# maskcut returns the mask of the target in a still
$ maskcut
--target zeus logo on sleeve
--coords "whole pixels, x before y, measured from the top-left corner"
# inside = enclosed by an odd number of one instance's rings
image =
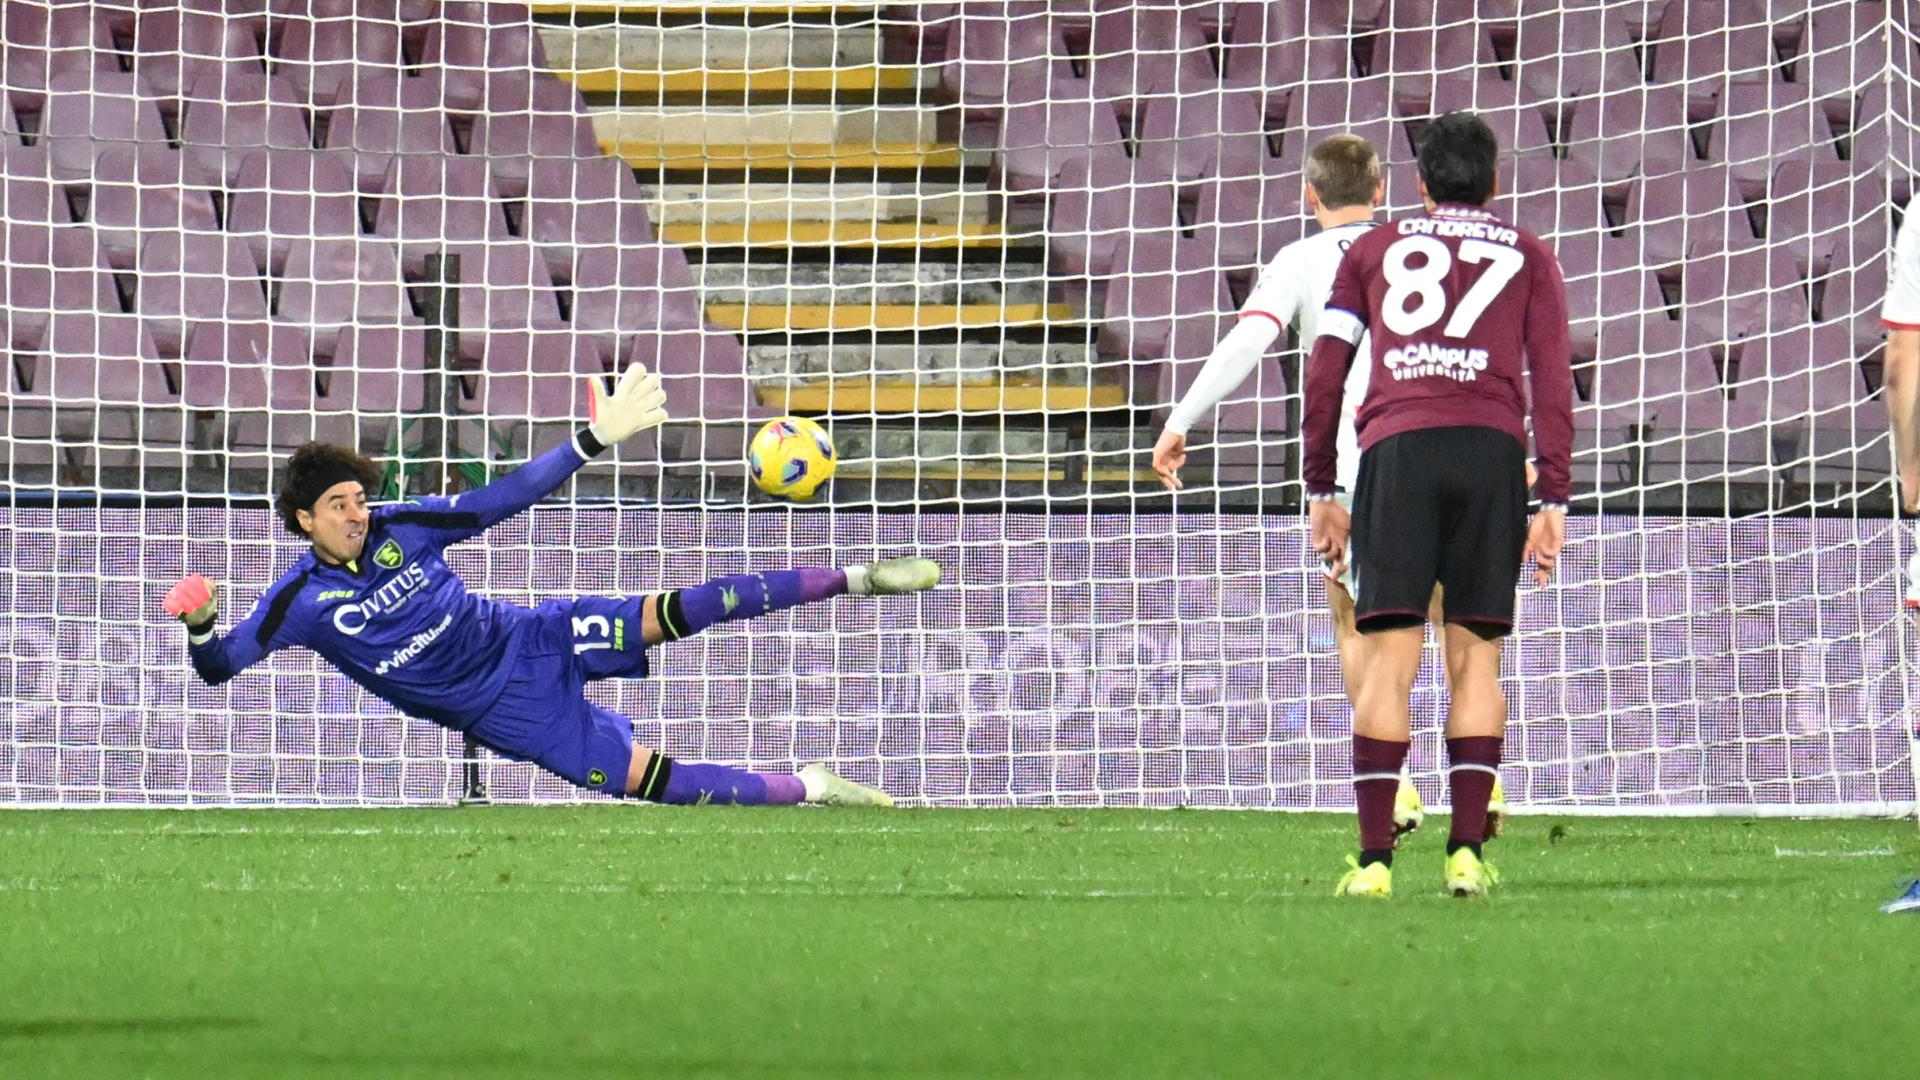
[[[427,585],[427,575],[419,563],[413,563],[382,586],[366,599],[356,604],[344,604],[334,610],[332,621],[338,631],[349,636],[357,636],[374,617],[397,610],[404,605],[411,596]]]

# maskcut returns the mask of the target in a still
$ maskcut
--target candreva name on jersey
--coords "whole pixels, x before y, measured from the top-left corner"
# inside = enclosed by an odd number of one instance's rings
[[[1520,243],[1519,231],[1493,220],[1481,220],[1427,217],[1406,219],[1395,223],[1400,235],[1428,235],[1446,238],[1479,239],[1512,247]]]

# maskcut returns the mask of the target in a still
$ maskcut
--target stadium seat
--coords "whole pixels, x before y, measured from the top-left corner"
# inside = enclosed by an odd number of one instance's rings
[[[679,329],[634,334],[625,362],[644,364],[650,370],[661,374],[669,415],[677,419],[704,418],[710,420],[753,419],[771,415],[772,410],[757,403],[746,376],[745,357],[738,341],[729,334],[708,330]]]
[[[1221,78],[1210,57],[1210,47],[1196,17],[1167,7],[1132,6],[1096,11],[1092,22],[1089,73],[1095,100],[1111,102],[1121,116],[1130,116],[1140,99],[1159,94],[1191,94],[1218,88]]]
[[[1885,4],[1864,2],[1817,5],[1810,15],[1798,76],[1837,124],[1843,122],[1839,112],[1844,105],[1850,113],[1852,102],[1871,85],[1879,84],[1889,62]]]
[[[1685,86],[1692,116],[1697,120],[1717,115],[1719,100],[1732,84],[1781,82],[1785,60],[1776,41],[1775,23],[1766,0],[1694,0],[1688,3],[1669,3],[1662,19],[1643,46],[1651,53],[1651,74],[1655,81]]]
[[[1727,90],[1721,117],[1710,126],[1708,159],[1728,164],[1744,195],[1751,198],[1763,195],[1777,162],[1799,158],[1829,161],[1840,161],[1834,131],[1823,109],[1811,99],[1804,84],[1772,82],[1757,84],[1733,84]]]
[[[247,242],[256,262],[277,278],[283,273],[290,248],[300,239],[312,237],[351,237],[360,234],[360,225],[350,157],[336,152],[293,149],[254,150],[242,157],[227,202],[227,230]]]
[[[167,137],[156,103],[139,92],[133,75],[121,71],[59,71],[52,74],[41,119],[41,133],[46,137],[53,174],[60,179],[82,179],[91,175],[97,144],[143,142],[165,144]]]
[[[1144,160],[1109,157],[1078,160],[1068,162],[1050,195],[1048,246],[1050,264],[1058,271],[1070,274],[1108,274],[1115,266],[1116,250],[1135,235],[1171,237],[1176,224],[1174,179]]]
[[[475,116],[468,147],[470,154],[485,159],[502,194],[512,199],[527,197],[530,173],[535,160],[584,161],[601,156],[593,124],[576,90],[570,84],[542,74],[533,81],[530,95],[524,100],[491,91],[504,86],[499,80],[491,82],[487,108]]]
[[[355,99],[334,111],[326,142],[327,148],[355,152],[357,190],[366,195],[380,192],[395,155],[439,154],[448,155],[457,153],[448,121],[437,94],[414,97],[406,88],[396,97],[391,83],[383,84],[379,78],[362,78],[354,84]]]
[[[1595,171],[1603,183],[1615,187],[1636,176],[1651,176],[1679,172],[1698,157],[1691,137],[1684,89],[1676,86],[1654,86],[1643,89],[1607,90],[1598,97],[1570,103],[1565,137],[1567,156]]]
[[[71,208],[64,188],[52,182],[46,148],[42,146],[25,146],[0,141],[0,222],[71,223]]]
[[[0,87],[4,87],[5,111],[37,116],[43,107],[49,79],[53,73],[120,72],[119,56],[104,22],[94,19],[91,6],[73,5],[53,7],[29,3],[4,3],[4,37],[0,37]],[[17,116],[0,116],[0,131],[18,133]]]
[[[114,286],[98,265],[91,232],[85,228],[49,226],[9,220],[4,230],[4,267],[8,339],[12,350],[37,353],[51,349],[48,333],[57,318],[99,312],[118,314],[122,311]]]
[[[578,328],[605,338],[614,334],[625,340],[631,333],[659,329],[701,329],[705,320],[681,251],[669,244],[636,247],[586,246],[573,249],[575,262],[567,278],[572,290],[572,324]],[[628,346],[622,345],[614,354],[624,354]]]
[[[1617,341],[1623,334],[1637,336],[1643,333],[1642,322],[1663,333],[1670,329],[1677,339],[1681,331],[1679,321],[1667,318],[1667,301],[1654,274],[1643,265],[1636,247],[1624,241],[1609,238],[1598,241],[1591,265],[1563,266],[1568,302],[1569,332],[1575,357],[1588,362],[1605,362],[1610,358],[1609,339]]]
[[[549,66],[541,36],[534,31],[528,6],[520,3],[484,2],[450,2],[440,4],[438,17],[427,24],[419,63],[422,67],[487,72],[520,69],[544,69]]]
[[[1170,357],[1206,356],[1217,339],[1222,320],[1235,310],[1211,254],[1188,241],[1141,239],[1133,242],[1129,264],[1108,281],[1099,334],[1100,351],[1108,356],[1157,361]],[[1157,376],[1137,384],[1149,387],[1158,386]]]
[[[1008,4],[968,4],[959,9],[946,38],[945,58],[939,69],[942,87],[965,107],[998,106],[1012,100],[1036,100],[1055,79],[1077,79],[1068,60],[1069,51],[1058,24],[1049,18],[1047,3],[1012,3]]]
[[[404,273],[411,280],[424,275],[425,259],[456,242],[507,241],[510,230],[486,160],[462,155],[405,155],[395,157],[382,187],[392,195],[380,200],[374,222],[374,234],[397,241]]]
[[[203,333],[230,335],[218,351],[206,344],[196,352],[216,365],[222,356],[229,356],[236,362],[266,356],[265,329],[267,306],[259,273],[242,241],[223,235],[158,231],[145,235],[139,255],[136,308],[164,357],[177,358],[186,354],[195,337]]]
[[[497,328],[481,332],[462,332],[460,344],[462,362],[481,371],[479,378],[462,378],[462,410],[492,418],[526,418],[534,420],[569,420],[581,415],[582,377],[606,371],[604,355],[588,338],[568,332],[563,325],[531,328]]]
[[[285,81],[260,74],[244,74],[231,71],[205,70],[189,90],[183,102],[180,135],[183,151],[197,179],[224,187],[232,187],[242,162],[258,148],[305,151],[313,146],[310,122],[292,89]]]
[[[1681,265],[1681,295],[1689,343],[1717,347],[1726,343],[1806,326],[1812,320],[1805,285],[1786,250],[1754,243],[1728,249],[1723,256],[1693,259]]]
[[[1644,83],[1623,10],[1595,5],[1559,7],[1529,11],[1517,20],[1515,50],[1518,78],[1527,101],[1582,100],[1603,92],[1638,88]]]
[[[354,82],[377,69],[386,69],[396,80],[405,64],[398,25],[375,18],[321,17],[310,18],[285,18],[285,32],[269,61],[269,69],[288,83],[300,100],[320,109],[351,101]]]
[[[1548,153],[1552,148],[1553,122],[1551,117],[1530,101],[1523,101],[1515,84],[1506,83],[1489,71],[1443,73],[1435,79],[1433,110],[1437,115],[1458,110],[1470,110],[1478,113],[1492,129],[1503,154]]]
[[[196,8],[192,5],[166,6],[141,10],[131,28],[132,69],[154,96],[166,98],[178,97],[209,72],[228,71],[236,75],[248,69],[262,71],[257,42],[244,21],[232,17],[217,8]]]
[[[1433,83],[1438,74],[1492,67],[1498,61],[1484,27],[1471,19],[1435,25],[1401,26],[1379,36],[1373,46],[1369,73],[1388,76],[1395,112],[1403,116],[1420,116],[1433,112]]]
[[[220,231],[212,202],[204,189],[191,185],[183,174],[182,159],[160,147],[144,145],[113,145],[103,147],[96,161],[95,177],[90,187],[88,214],[105,263],[117,271],[132,271],[137,263],[143,238],[153,231],[185,231],[212,235]]]
[[[1285,157],[1304,162],[1313,145],[1330,135],[1341,133],[1352,134],[1367,139],[1388,166],[1413,160],[1411,134],[1393,112],[1391,87],[1385,75],[1341,83],[1312,83],[1300,88],[1288,100],[1282,135]]]
[[[460,257],[459,324],[463,330],[540,328],[564,331],[557,294],[545,259],[525,241],[503,240],[487,243],[465,242],[447,245],[446,253]]]
[[[1766,204],[1768,242],[1785,245],[1807,276],[1825,275],[1829,262],[1839,253],[1844,263],[1862,262],[1866,253],[1885,251],[1888,231],[1889,183],[1884,173],[1862,169],[1851,162],[1801,160],[1782,161],[1772,177]]]
[[[1242,178],[1260,177],[1265,149],[1263,91],[1231,88],[1182,95],[1160,94],[1143,99],[1135,114],[1135,158],[1146,166],[1149,173],[1170,175],[1185,183],[1203,177]]]
[[[307,329],[314,355],[333,357],[343,328],[395,328],[419,325],[403,292],[397,258],[390,244],[382,240],[322,237],[313,239],[295,239],[289,248],[278,298],[277,318]]]
[[[1726,165],[1697,164],[1684,172],[1651,176],[1633,188],[1626,207],[1627,221],[1637,229],[1651,264],[1662,265],[1711,256],[1731,246],[1745,246],[1759,237],[1739,183]]]
[[[998,134],[998,165],[1010,191],[1030,191],[1051,187],[1069,162],[1099,156],[1111,157],[1125,154],[1122,135],[1115,113],[1104,103],[1063,98],[1008,106]]]

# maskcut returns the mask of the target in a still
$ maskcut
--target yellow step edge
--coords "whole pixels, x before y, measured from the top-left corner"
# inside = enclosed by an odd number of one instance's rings
[[[896,304],[863,306],[813,304],[788,306],[774,303],[745,304],[715,303],[706,307],[707,320],[723,328],[747,331],[800,330],[897,330],[1000,326],[1073,321],[1072,307],[1064,304]]]
[[[556,71],[563,78],[570,79],[581,92],[616,92],[733,93],[751,91],[831,92],[882,89],[910,89],[918,85],[918,68],[866,65],[837,68],[777,68],[748,71],[728,70],[641,71],[607,68],[571,72]]]
[[[900,413],[927,412],[1079,411],[1084,409],[1121,407],[1127,403],[1125,387],[1102,384],[1038,383],[936,384],[854,377],[787,386],[761,386],[755,391],[760,403],[787,411]]]
[[[835,246],[858,247],[958,247],[1004,246],[1008,238],[995,223],[882,222],[862,221],[763,221],[750,223],[726,222],[670,224],[659,228],[663,242],[679,246],[757,246],[780,247]]]
[[[639,167],[686,170],[709,169],[780,168],[810,169],[843,168],[847,169],[957,167],[963,163],[958,147],[909,144],[851,145],[839,144],[670,144],[616,140],[601,142],[602,150]]]

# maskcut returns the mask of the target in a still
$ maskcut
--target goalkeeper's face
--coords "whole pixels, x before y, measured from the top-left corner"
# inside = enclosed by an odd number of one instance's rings
[[[301,526],[306,530],[317,553],[327,562],[338,564],[358,559],[364,546],[369,520],[368,502],[364,488],[359,481],[349,480],[335,484],[322,493],[310,510],[298,511]]]

